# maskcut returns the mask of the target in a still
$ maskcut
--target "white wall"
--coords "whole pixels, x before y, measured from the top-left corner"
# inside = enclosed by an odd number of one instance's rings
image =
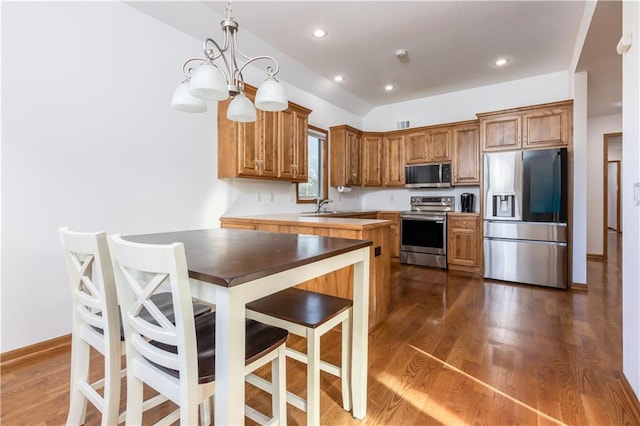
[[[572,258],[572,283],[587,283],[586,268],[586,243],[587,223],[586,200],[587,186],[586,182],[587,170],[586,164],[587,152],[587,101],[588,93],[586,72],[574,73],[573,84],[574,105],[573,112],[573,203],[572,236],[573,249]]]
[[[411,127],[415,127],[459,121],[477,119],[476,114],[522,106],[571,99],[571,94],[567,72],[558,72],[540,76],[491,85],[425,98],[387,105],[375,108],[363,118],[363,130],[372,131],[387,131],[396,129],[397,122],[409,120]]]
[[[587,176],[587,228],[589,231],[587,234],[587,253],[599,255],[603,255],[604,251],[603,240],[603,217],[604,213],[603,190],[604,179],[603,172],[603,160],[604,134],[622,132],[622,115],[613,115],[611,116],[597,117],[589,118],[587,126],[587,167],[588,171]]]
[[[633,196],[633,184],[640,184],[640,118],[640,40],[640,2],[624,1],[623,6],[623,33],[633,33],[633,46],[623,57],[623,117],[622,121],[624,161],[626,165],[622,171],[622,189],[623,258],[623,370],[636,395],[640,397],[640,308],[640,261],[640,202],[636,203]]]
[[[310,207],[295,204],[293,184],[217,179],[217,109],[214,104],[206,114],[184,114],[170,108],[171,93],[181,79],[180,66],[202,43],[119,2],[2,2],[2,201],[1,340],[0,353],[70,333],[70,294],[56,229],[65,225],[80,231],[103,230],[112,233],[132,234],[219,226],[218,218],[227,212],[244,213],[299,211]],[[361,119],[294,87],[285,86],[290,99],[314,110],[309,123],[324,127],[347,122],[360,127]],[[358,195],[342,199],[340,208],[360,207]],[[260,82],[248,73],[247,81]]]

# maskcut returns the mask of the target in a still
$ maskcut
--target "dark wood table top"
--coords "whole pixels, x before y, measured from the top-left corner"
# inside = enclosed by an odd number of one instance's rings
[[[130,236],[124,236],[124,240],[150,244],[168,244],[180,241],[184,244],[190,278],[227,287],[231,287],[270,275],[354,250],[372,245],[372,241],[305,235],[264,232],[258,231],[217,228]]]

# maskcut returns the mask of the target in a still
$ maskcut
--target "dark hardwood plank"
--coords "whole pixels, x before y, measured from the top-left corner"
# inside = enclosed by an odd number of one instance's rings
[[[622,375],[621,328],[621,271],[617,235],[612,233],[606,262],[588,260],[588,291],[576,290],[563,291],[483,280],[479,277],[413,266],[392,264],[392,309],[387,319],[369,333],[369,392],[367,424],[447,424],[500,425],[504,424],[551,425],[640,425],[640,404]],[[68,408],[69,348],[60,348],[26,360],[3,365],[1,382],[2,392],[2,412],[0,421],[3,425],[64,424]],[[359,425],[341,406],[340,381],[322,372],[322,424]],[[288,389],[305,397],[305,366],[288,359]],[[340,332],[333,331],[322,337],[323,356],[334,362],[340,362]],[[247,384],[247,400],[253,406],[270,413],[270,399],[263,393]],[[303,425],[307,416],[289,405],[288,424]],[[145,424],[158,419],[172,408],[169,403],[145,416]],[[95,409],[89,407],[87,425],[99,425],[99,417]],[[304,340],[291,335],[291,342],[297,350],[304,350]],[[268,378],[270,371],[266,368],[259,373]],[[99,356],[95,356],[95,367],[100,368]]]

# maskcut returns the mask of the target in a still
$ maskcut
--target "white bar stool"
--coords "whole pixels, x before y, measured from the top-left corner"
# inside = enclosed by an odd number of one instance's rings
[[[143,383],[148,385],[180,407],[160,420],[159,424],[171,424],[179,419],[181,425],[198,425],[198,405],[212,398],[215,389],[216,321],[215,312],[194,318],[190,283],[183,243],[159,245],[132,243],[116,235],[108,237],[119,302],[122,308],[122,316],[125,332],[127,368],[127,402],[126,425],[143,425]],[[270,362],[272,370],[272,386],[267,390],[272,396],[272,418],[248,407],[244,414],[257,422],[267,424],[286,424],[286,395],[285,344],[289,333],[284,329],[270,326],[251,320],[246,320],[245,357],[245,375]],[[171,288],[175,324],[153,303],[152,295],[166,284]],[[141,313],[145,308],[153,318],[145,318]]]
[[[307,400],[287,391],[287,402],[302,410],[307,412],[307,424],[316,425],[320,423],[320,369],[341,379],[343,409],[351,411],[350,365],[351,359],[351,328],[352,304],[351,300],[295,288],[290,288],[247,304],[247,317],[274,326],[286,329],[292,333],[307,339],[307,353],[303,354],[290,348],[286,348],[286,356],[307,364]],[[320,337],[337,325],[341,325],[342,331],[341,366],[336,366],[320,359]],[[247,376],[247,381],[257,387],[268,391],[269,382],[256,376]]]

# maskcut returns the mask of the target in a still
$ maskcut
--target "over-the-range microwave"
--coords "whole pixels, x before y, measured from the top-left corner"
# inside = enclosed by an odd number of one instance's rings
[[[405,187],[410,188],[434,188],[452,187],[451,173],[451,163],[434,163],[430,164],[423,164],[405,165]]]

